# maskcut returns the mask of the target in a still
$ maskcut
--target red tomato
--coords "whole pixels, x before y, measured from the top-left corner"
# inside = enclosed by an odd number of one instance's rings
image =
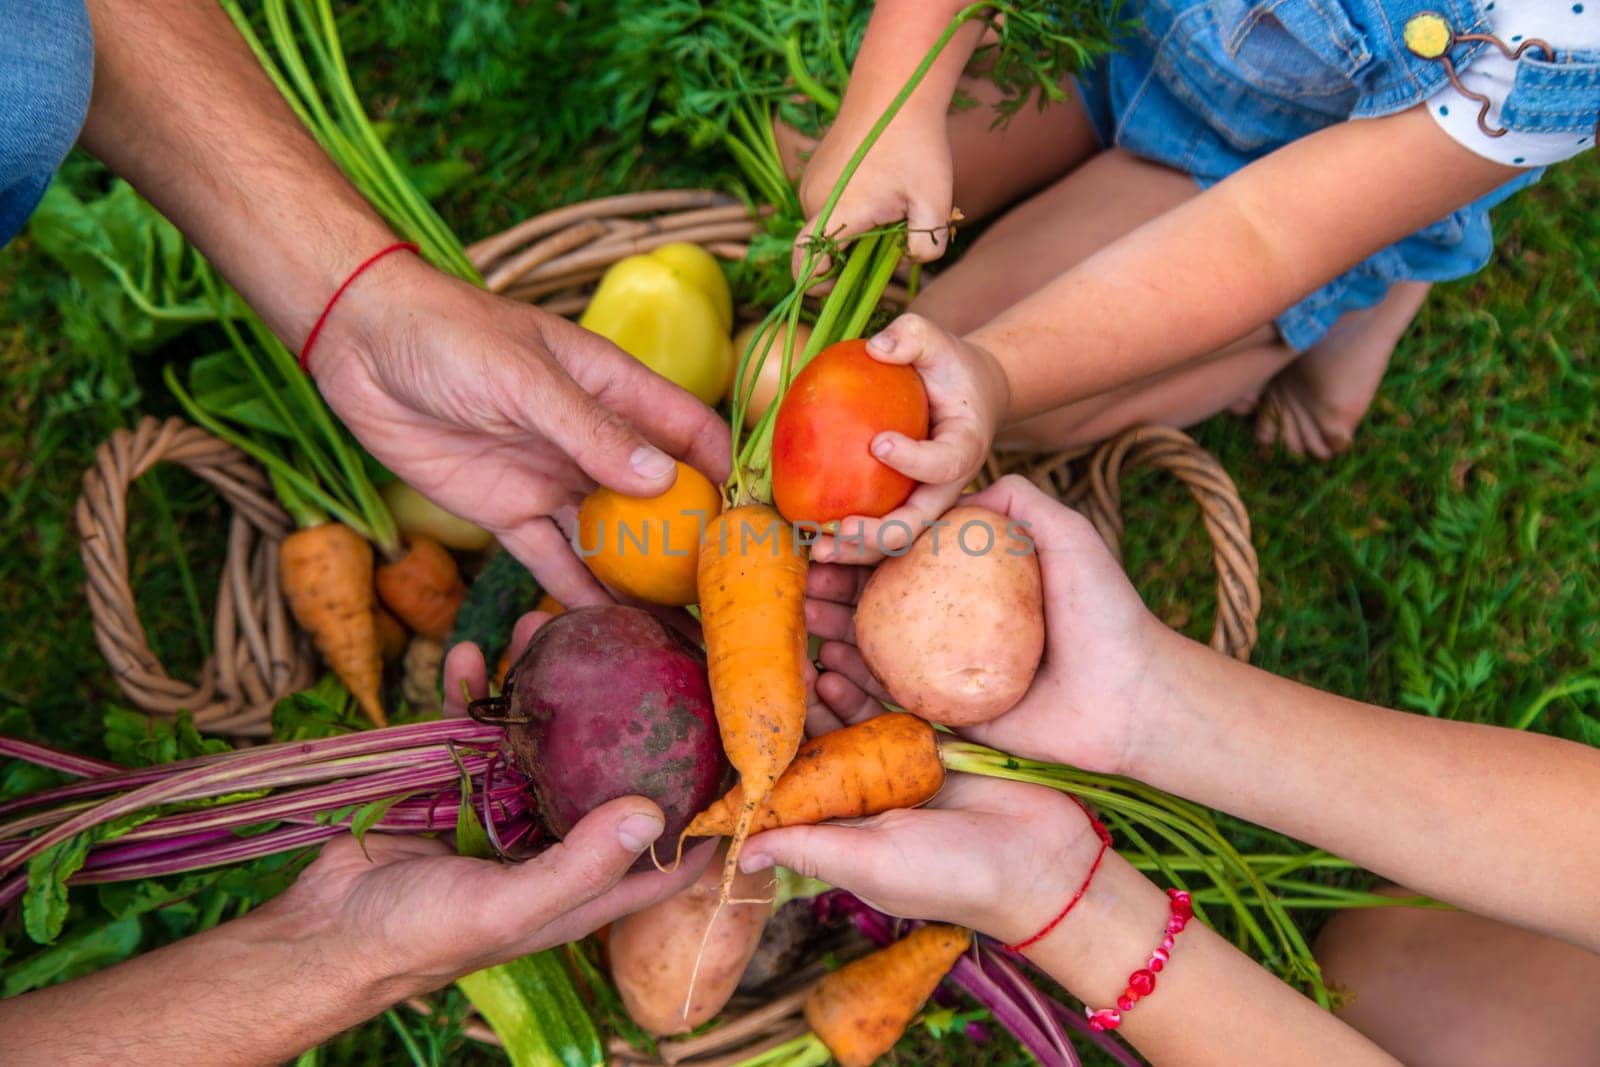
[[[851,515],[881,517],[905,501],[914,488],[914,481],[878,460],[870,452],[871,441],[880,432],[894,430],[920,441],[929,431],[928,399],[919,375],[910,366],[881,363],[870,356],[864,340],[848,340],[826,347],[795,376],[776,414],[771,462],[775,506],[790,522],[832,523]]]

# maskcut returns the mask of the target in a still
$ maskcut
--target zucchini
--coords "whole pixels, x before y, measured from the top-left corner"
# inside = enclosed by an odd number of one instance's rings
[[[462,977],[456,983],[500,1039],[513,1067],[602,1067],[606,1058],[600,1035],[556,950],[543,951]]]

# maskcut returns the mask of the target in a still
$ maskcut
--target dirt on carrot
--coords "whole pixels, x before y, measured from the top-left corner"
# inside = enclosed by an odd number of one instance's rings
[[[971,932],[956,926],[929,924],[869,955],[846,965],[822,978],[807,997],[803,1012],[809,1025],[843,1067],[867,1067],[892,1048],[952,966],[971,943]]]
[[[388,722],[381,701],[382,656],[373,589],[373,551],[368,541],[349,527],[337,522],[326,522],[291,533],[280,545],[280,585],[298,624],[310,634],[323,659],[355,697],[364,714],[380,727]]]
[[[702,626],[715,711],[726,755],[739,774],[744,798],[731,836],[721,886],[721,898],[727,901],[738,872],[737,859],[758,810],[792,760],[803,736],[806,709],[804,600],[808,560],[791,527],[770,505],[753,504],[730,509],[708,524],[699,557],[698,582]]]
[[[916,807],[933,798],[944,784],[945,769],[941,763],[935,731],[926,721],[907,713],[893,712],[805,741],[751,820],[751,834],[785,826],[821,823],[830,819],[863,817],[898,808]],[[686,832],[688,836],[719,836],[733,833],[744,805],[743,787],[738,784],[694,820]]]

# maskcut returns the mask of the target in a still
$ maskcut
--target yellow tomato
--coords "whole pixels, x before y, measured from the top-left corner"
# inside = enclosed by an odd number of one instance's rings
[[[788,326],[781,325],[769,341],[766,356],[762,363],[744,418],[744,426],[749,429],[755,426],[777,395]],[[734,373],[737,377],[738,363],[761,325],[758,321],[743,328],[733,338],[735,357]],[[796,327],[793,359],[798,360],[811,336],[811,326],[801,321]],[[758,357],[752,354],[752,366]],[[791,366],[791,380],[796,369]],[[730,397],[734,393],[730,384]]]
[[[588,495],[578,512],[578,551],[593,573],[603,583],[631,598],[663,605],[682,606],[697,602],[696,578],[699,546],[705,525],[721,511],[722,501],[719,491],[698,471],[679,461],[675,483],[663,494],[650,498],[629,497],[603,487]]]
[[[664,377],[685,388],[711,406],[722,401],[735,359],[728,332],[732,323],[731,298],[720,268],[710,254],[694,245],[676,244],[620,260],[607,270],[580,321],[580,325],[607,338]]]

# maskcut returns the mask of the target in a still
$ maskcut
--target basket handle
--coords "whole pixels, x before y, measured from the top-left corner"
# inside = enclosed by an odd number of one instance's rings
[[[315,673],[308,643],[292,627],[278,583],[278,546],[291,529],[289,520],[272,496],[266,477],[242,452],[205,431],[172,417],[164,422],[146,416],[134,430],[119,429],[97,449],[94,465],[85,474],[75,513],[95,638],[121,690],[138,708],[168,717],[186,708],[202,731],[246,737],[268,737],[272,707],[282,696],[310,684]],[[127,532],[127,497],[131,484],[159,462],[177,463],[216,488],[233,509],[214,618],[214,650],[194,683],[173,679],[154,654],[138,614],[130,578]]]

